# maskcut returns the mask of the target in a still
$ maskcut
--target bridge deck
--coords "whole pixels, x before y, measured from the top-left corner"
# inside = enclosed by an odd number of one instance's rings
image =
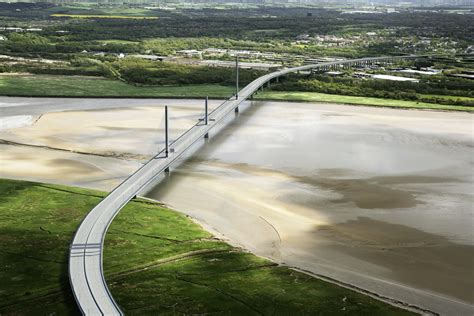
[[[173,142],[169,147],[173,149],[166,158],[163,152],[149,161],[117,187],[107,196],[84,218],[77,231],[70,247],[69,264],[69,277],[75,298],[83,314],[90,315],[122,315],[121,310],[113,298],[108,288],[104,277],[102,265],[103,255],[103,243],[106,232],[113,219],[124,206],[142,190],[180,158],[191,146],[208,133],[217,124],[266,83],[273,79],[289,73],[327,67],[332,67],[340,65],[351,65],[365,62],[369,63],[394,59],[389,57],[382,57],[378,58],[368,58],[324,63],[304,66],[282,70],[260,77],[248,85],[239,92],[239,99],[232,98],[226,101],[209,114],[208,126],[201,122],[195,125]]]

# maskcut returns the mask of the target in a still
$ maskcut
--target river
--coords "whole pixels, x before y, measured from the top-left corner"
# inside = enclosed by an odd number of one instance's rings
[[[191,216],[232,243],[255,253],[292,266],[349,283],[376,293],[445,314],[472,314],[474,298],[473,177],[473,118],[469,114],[294,103],[255,102],[225,129],[215,137],[167,179],[151,191],[148,196],[161,201]]]

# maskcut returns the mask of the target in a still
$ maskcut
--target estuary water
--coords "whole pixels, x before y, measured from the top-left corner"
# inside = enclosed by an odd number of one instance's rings
[[[380,295],[447,315],[474,315],[474,254],[473,167],[474,123],[472,114],[464,113],[401,110],[337,105],[271,102],[252,102],[224,129],[212,136],[188,161],[171,171],[171,176],[150,191],[148,196],[160,200],[198,220],[205,227],[231,243],[273,260],[364,289]],[[73,185],[110,191],[149,158],[163,148],[163,106],[169,104],[171,116],[171,139],[178,137],[203,116],[203,100],[62,99],[1,97],[0,102],[0,177]],[[210,108],[217,106],[221,101],[211,101]]]
[[[300,269],[339,280],[387,297],[443,314],[458,315],[472,315],[474,299],[473,121],[471,114],[296,103],[254,102],[225,129],[213,138],[166,180],[151,190],[148,195],[192,216],[206,227],[230,242],[258,254]]]

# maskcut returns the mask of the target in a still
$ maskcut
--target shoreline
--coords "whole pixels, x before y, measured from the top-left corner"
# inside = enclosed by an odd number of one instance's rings
[[[108,287],[125,312],[137,311],[134,303],[138,300],[149,302],[142,310],[161,312],[171,304],[183,304],[180,309],[185,308],[194,314],[197,310],[191,305],[183,302],[183,298],[200,301],[199,313],[214,312],[215,302],[220,302],[226,311],[240,313],[244,310],[253,310],[260,314],[274,307],[276,301],[286,309],[306,314],[313,311],[330,311],[335,314],[343,307],[370,314],[415,315],[404,308],[375,299],[357,291],[338,286],[294,269],[275,263],[218,239],[191,218],[158,202],[139,198],[132,201],[113,222],[105,241],[106,245],[104,267]],[[23,222],[24,232],[36,237],[31,242],[35,248],[19,239],[5,245],[15,253],[21,250],[34,254],[34,258],[57,256],[68,251],[67,241],[72,235],[77,224],[89,212],[91,205],[97,203],[105,193],[73,187],[26,181],[12,181],[0,179],[3,192],[19,192],[8,199],[2,210],[3,214],[19,213],[26,216]],[[0,308],[2,313],[34,314],[34,311],[46,311],[51,314],[77,314],[74,297],[67,287],[67,274],[61,273],[68,261],[30,260],[19,266],[14,264],[4,272],[11,280],[20,282],[11,290],[7,282],[1,289],[6,302]],[[37,228],[38,220],[48,213],[54,220]],[[37,275],[36,270],[51,271],[46,277],[31,285]],[[162,290],[172,293],[160,301],[156,301],[156,292]],[[74,204],[67,216],[55,217],[70,204]],[[10,216],[5,225],[18,226],[15,216]],[[18,257],[7,257],[8,253],[1,259],[17,263]],[[256,286],[254,291],[248,294],[238,291]],[[67,238],[58,239],[49,235],[58,232]],[[14,205],[20,203],[20,208],[11,207],[8,203]],[[55,243],[53,249],[45,239]],[[123,251],[129,251],[129,256],[123,257]],[[68,229],[58,231],[57,226]],[[143,290],[137,292],[129,287]],[[30,210],[31,203],[37,206]],[[28,265],[30,269],[19,268]],[[268,295],[276,300],[268,300]],[[153,215],[154,221],[150,217],[150,211]],[[7,234],[13,236],[14,231]],[[25,200],[32,202],[25,204]],[[57,264],[61,265],[58,271]]]
[[[460,112],[474,114],[474,106],[471,110],[463,109],[451,109],[435,108],[439,104],[434,104],[434,108],[428,107],[403,106],[368,104],[364,104],[336,101],[319,101],[295,99],[290,98],[286,99],[267,97],[269,98],[259,98],[257,93],[255,98],[248,98],[246,102],[256,102],[260,101],[265,102],[286,102],[303,103],[326,104],[331,104],[351,106],[375,108],[383,108],[405,110],[432,111],[439,112]],[[94,95],[86,96],[38,95],[19,95],[11,94],[13,95],[2,94],[0,97],[11,98],[25,98],[29,99],[33,98],[42,99],[80,99],[84,100],[89,99],[95,99],[99,100],[110,99],[112,100],[117,99],[144,100],[150,100],[154,99],[159,100],[202,100],[208,97],[209,100],[216,100],[223,101],[228,100],[221,97],[206,96],[204,95],[200,97],[194,96],[188,97],[190,96],[100,96]],[[451,106],[456,107],[456,105],[439,105],[441,106]],[[383,100],[393,100],[395,99],[380,99]],[[403,101],[405,100],[394,100],[396,101]],[[347,95],[339,95],[343,97]],[[459,106],[463,108],[467,106]]]
[[[417,313],[421,315],[440,315],[440,314],[425,308],[404,302],[391,297],[385,296],[363,288],[356,285],[344,282],[325,275],[316,273],[311,271],[287,264],[276,259],[270,256],[266,256],[255,253],[248,249],[243,245],[228,238],[225,235],[215,228],[205,223],[200,221],[196,218],[165,203],[145,196],[137,196],[141,199],[147,200],[153,203],[156,203],[176,212],[183,214],[206,231],[212,234],[215,238],[243,251],[268,260],[277,264],[282,267],[286,267],[292,270],[303,273],[315,278],[359,293],[370,297],[380,301],[405,310]]]

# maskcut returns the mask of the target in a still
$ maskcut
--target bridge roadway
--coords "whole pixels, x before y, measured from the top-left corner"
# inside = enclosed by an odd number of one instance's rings
[[[238,98],[233,97],[220,105],[209,114],[207,126],[202,120],[170,144],[171,151],[167,157],[163,151],[150,160],[107,195],[103,200],[88,213],[81,223],[70,246],[69,263],[69,278],[76,301],[82,313],[86,315],[124,315],[113,298],[107,286],[104,276],[102,263],[103,259],[103,244],[106,232],[113,219],[125,205],[142,191],[155,179],[163,173],[169,170],[170,166],[180,158],[194,143],[206,136],[213,127],[229,114],[236,110],[240,104],[250,97],[271,80],[290,73],[317,69],[322,70],[391,61],[395,59],[406,58],[414,58],[414,56],[402,56],[398,57],[388,57],[366,58],[307,65],[299,67],[286,69],[262,76],[249,84],[238,93]]]

